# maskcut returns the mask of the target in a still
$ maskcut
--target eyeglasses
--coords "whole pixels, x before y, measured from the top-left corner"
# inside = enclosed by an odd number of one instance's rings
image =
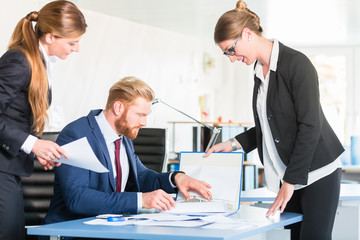
[[[238,41],[242,34],[242,33],[241,31],[238,37],[235,41],[232,47],[228,49],[224,52],[223,53],[224,55],[228,57],[233,56],[236,54],[235,47]]]

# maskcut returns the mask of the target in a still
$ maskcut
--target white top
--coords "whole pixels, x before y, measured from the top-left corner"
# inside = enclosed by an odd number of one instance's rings
[[[45,66],[46,68],[48,81],[49,89],[51,89],[51,70],[54,65],[56,62],[56,56],[48,56],[44,48],[39,41],[39,48],[40,52],[44,59]],[[28,154],[30,154],[33,147],[35,143],[38,138],[34,136],[30,135],[29,135],[21,147],[21,150]]]
[[[286,170],[286,166],[282,161],[277,151],[267,118],[266,103],[270,74],[270,70],[275,72],[277,68],[278,57],[279,53],[279,43],[275,38],[273,41],[273,47],[270,60],[270,67],[264,79],[263,68],[263,64],[258,60],[253,73],[261,80],[258,92],[256,105],[263,136],[262,140],[263,148],[263,158],[265,177],[266,184],[268,189],[275,192],[278,192],[280,186],[280,181],[283,182],[283,177]],[[307,185],[295,184],[295,190],[297,190],[307,186],[320,179],[330,174],[338,168],[341,167],[341,160],[339,158],[327,165],[316,170],[309,172]]]

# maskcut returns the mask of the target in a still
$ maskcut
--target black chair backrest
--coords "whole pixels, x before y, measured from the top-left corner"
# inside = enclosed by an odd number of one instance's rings
[[[22,177],[23,194],[24,200],[25,222],[26,226],[36,225],[40,225],[47,212],[48,208],[50,204],[50,201],[53,196],[54,172],[53,170],[49,171],[45,171],[41,165],[37,160],[34,160],[34,171],[30,177]],[[40,138],[55,141],[59,133],[57,132],[45,132]]]
[[[167,149],[166,144],[166,135],[167,131],[163,128],[144,128],[140,129],[137,137],[133,141],[135,153],[146,167],[153,170],[157,172],[161,172],[166,170]]]

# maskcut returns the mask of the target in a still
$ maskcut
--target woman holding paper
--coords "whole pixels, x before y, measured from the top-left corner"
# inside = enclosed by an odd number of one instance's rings
[[[6,53],[0,59],[0,186],[0,239],[25,239],[23,195],[20,176],[28,176],[32,173],[34,157],[36,157],[45,170],[53,168],[55,158],[68,157],[65,151],[53,142],[39,139],[35,137],[42,134],[47,116],[46,111],[51,103],[50,66],[53,57],[64,59],[74,51],[79,51],[79,41],[87,26],[83,15],[73,3],[66,1],[55,1],[47,4],[38,12],[32,12],[20,20],[14,31]]]
[[[277,210],[302,213],[304,217],[302,223],[295,224],[290,226],[292,239],[331,239],[331,234],[339,197],[341,173],[341,163],[338,158],[344,150],[337,137],[324,116],[320,103],[318,79],[316,70],[308,58],[303,54],[282,44],[275,39],[269,40],[262,36],[263,30],[261,26],[259,17],[253,12],[249,10],[244,2],[238,1],[235,9],[224,13],[219,19],[215,28],[214,39],[223,52],[232,62],[239,61],[248,65],[255,63],[254,70],[253,111],[256,126],[227,141],[218,144],[209,149],[205,156],[213,152],[228,152],[241,149],[248,153],[257,147],[260,159],[264,166],[265,178],[268,189],[279,193],[267,213],[267,216],[273,215]]]

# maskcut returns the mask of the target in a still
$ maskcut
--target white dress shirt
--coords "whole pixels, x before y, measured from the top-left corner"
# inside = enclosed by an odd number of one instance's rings
[[[129,175],[129,166],[128,157],[126,151],[126,149],[123,144],[123,140],[122,136],[119,137],[116,133],[111,127],[106,119],[103,110],[99,115],[95,116],[95,118],[99,126],[101,132],[105,140],[108,151],[110,156],[114,177],[115,183],[117,177],[115,161],[115,143],[114,143],[117,139],[121,138],[120,154],[120,161],[122,173],[121,184],[121,191],[122,193],[125,189]],[[142,209],[142,192],[137,193],[138,199],[138,211]]]
[[[263,72],[263,64],[258,60],[253,73],[261,80],[258,92],[256,105],[263,136],[262,140],[263,148],[263,158],[265,178],[266,184],[268,189],[275,192],[278,192],[280,185],[280,180],[283,184],[283,179],[286,169],[286,165],[282,161],[277,151],[267,118],[266,103],[270,74],[270,70],[276,72],[279,53],[279,44],[275,38],[273,41],[273,46],[270,61],[270,66],[265,78]],[[316,170],[309,172],[307,185],[295,184],[295,190],[303,188],[324,177],[334,172],[337,168],[341,167],[341,160],[339,158],[327,165]]]

